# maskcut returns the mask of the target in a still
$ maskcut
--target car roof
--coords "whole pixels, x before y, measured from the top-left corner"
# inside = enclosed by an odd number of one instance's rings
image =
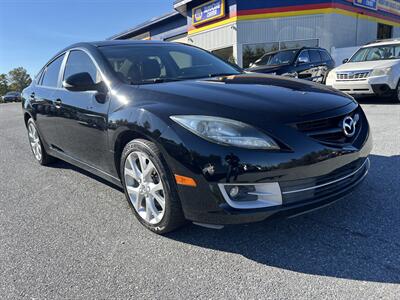
[[[389,40],[385,40],[375,41],[361,47],[361,48],[365,48],[377,46],[392,45],[400,44],[400,39],[387,39]]]
[[[83,42],[74,44],[68,47],[68,48],[72,48],[82,46],[90,45],[96,47],[112,46],[119,45],[129,45],[150,44],[168,44],[168,42],[161,41],[143,40],[105,40],[107,41],[103,41]]]
[[[265,53],[264,55],[267,55],[281,52],[286,51],[293,51],[310,50],[318,50],[327,51],[326,49],[319,47],[301,47],[297,48],[292,48],[277,50]]]

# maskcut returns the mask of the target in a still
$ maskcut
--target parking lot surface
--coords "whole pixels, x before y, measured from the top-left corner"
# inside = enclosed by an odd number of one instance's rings
[[[344,199],[330,206],[296,218],[270,221],[248,225],[227,227],[221,230],[212,230],[190,225],[165,237],[152,234],[136,221],[122,192],[99,179],[69,164],[60,162],[51,167],[42,167],[35,162],[30,150],[22,116],[20,104],[0,104],[0,299],[56,299],[60,298],[79,299],[107,298],[218,299],[268,299],[308,298],[353,299],[381,298],[399,299],[400,287],[400,106],[373,100],[364,100],[362,105],[369,119],[374,139],[370,174],[360,187]]]

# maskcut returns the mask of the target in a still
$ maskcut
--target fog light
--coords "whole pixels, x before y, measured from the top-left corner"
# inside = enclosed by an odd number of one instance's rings
[[[239,193],[239,187],[237,186],[233,186],[230,190],[230,192],[229,193],[232,198],[235,198]]]
[[[274,206],[282,205],[282,196],[279,184],[276,181],[271,183],[242,184],[218,184],[221,192],[225,200],[231,207],[239,209],[247,209],[262,208]]]

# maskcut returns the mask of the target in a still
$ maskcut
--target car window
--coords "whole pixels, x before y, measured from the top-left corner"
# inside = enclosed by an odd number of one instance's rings
[[[215,74],[219,75],[224,74],[228,75],[235,74],[239,74],[239,71],[229,64],[209,53],[198,48],[174,44],[167,44],[163,45],[140,45],[118,46],[110,46],[98,47],[111,66],[118,78],[122,81],[129,84],[142,84],[155,83],[156,81],[183,80],[197,78],[209,77]]]
[[[64,53],[52,62],[46,67],[41,81],[41,85],[51,87],[57,87],[58,85],[59,74],[61,65],[64,58]]]
[[[318,50],[309,50],[310,60],[311,62],[316,63],[321,62],[321,57]]]
[[[360,49],[351,57],[350,62],[374,61],[381,60],[400,59],[400,45],[396,44],[394,45],[390,45],[374,46],[362,48]]]
[[[308,51],[302,51],[298,57],[298,61],[304,63],[309,63],[310,61],[310,59]]]
[[[97,83],[101,81],[101,76],[91,58],[84,52],[80,50],[73,50],[69,54],[65,68],[63,80],[67,79],[69,76],[80,73],[87,72],[91,77],[94,83]]]
[[[320,54],[323,61],[328,61],[332,60],[331,56],[327,53],[329,52],[324,51],[320,51]]]

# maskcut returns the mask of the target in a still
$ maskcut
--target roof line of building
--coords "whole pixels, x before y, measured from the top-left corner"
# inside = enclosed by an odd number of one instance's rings
[[[109,40],[113,40],[130,34],[144,29],[150,26],[163,21],[180,14],[180,13],[176,11],[171,12],[158,17],[153,18],[136,26],[122,32],[114,35],[106,39]]]

